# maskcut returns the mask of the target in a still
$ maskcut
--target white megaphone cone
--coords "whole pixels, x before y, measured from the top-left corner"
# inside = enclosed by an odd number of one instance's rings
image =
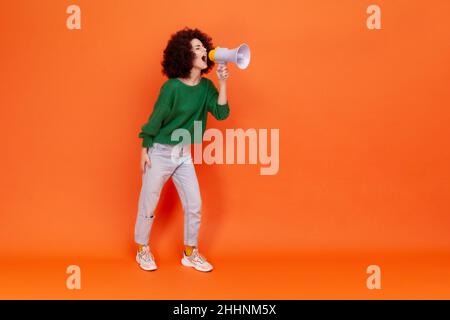
[[[209,59],[214,62],[220,64],[224,64],[228,62],[232,62],[236,64],[240,69],[246,69],[250,62],[250,49],[247,44],[243,44],[238,47],[239,48],[231,49],[218,47],[210,51],[208,54]]]

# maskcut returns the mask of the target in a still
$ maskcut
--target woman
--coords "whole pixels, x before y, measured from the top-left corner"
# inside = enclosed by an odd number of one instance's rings
[[[173,35],[165,48],[162,65],[164,73],[169,79],[163,84],[151,115],[139,134],[142,139],[141,169],[143,174],[135,232],[135,241],[138,245],[136,260],[141,268],[148,271],[157,269],[154,257],[149,247],[149,239],[152,225],[155,217],[154,212],[158,202],[161,190],[168,178],[172,177],[183,206],[184,214],[184,246],[182,265],[204,272],[212,271],[213,267],[198,251],[198,235],[201,218],[201,198],[199,186],[190,151],[192,143],[202,143],[194,140],[194,121],[202,121],[202,136],[205,130],[208,112],[221,121],[228,117],[230,111],[227,101],[226,82],[229,75],[226,65],[221,65],[217,71],[219,86],[219,92],[210,79],[201,77],[213,68],[214,63],[208,59],[207,54],[213,47],[211,38],[197,29],[184,28]],[[172,132],[177,129],[189,130],[192,138],[189,144],[172,140]]]

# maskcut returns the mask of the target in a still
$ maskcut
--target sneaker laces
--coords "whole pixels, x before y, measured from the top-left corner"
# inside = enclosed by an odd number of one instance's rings
[[[198,250],[194,249],[193,253],[192,251],[193,259],[194,260],[196,260],[203,264],[207,259],[200,254],[199,254]]]
[[[153,260],[153,257],[150,252],[148,246],[147,246],[143,248],[143,249],[139,254],[142,259],[147,262],[149,262]]]

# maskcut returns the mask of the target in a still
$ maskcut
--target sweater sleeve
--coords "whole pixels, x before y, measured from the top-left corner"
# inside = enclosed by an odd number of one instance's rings
[[[153,146],[153,139],[158,133],[164,120],[166,119],[169,113],[171,108],[172,98],[171,91],[166,81],[166,83],[161,87],[159,95],[155,104],[152,112],[149,117],[148,121],[141,128],[141,130],[138,136],[143,139],[142,142],[142,147],[146,147],[149,148]]]
[[[209,80],[209,88],[207,104],[208,110],[217,120],[223,120],[227,118],[229,116],[230,110],[228,103],[221,105],[218,104],[218,98],[219,94],[213,82]]]

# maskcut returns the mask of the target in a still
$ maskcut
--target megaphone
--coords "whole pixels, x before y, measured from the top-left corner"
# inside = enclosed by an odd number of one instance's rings
[[[207,54],[210,60],[216,63],[223,64],[228,62],[232,62],[236,64],[240,69],[246,69],[250,62],[250,47],[246,44],[241,44],[238,48],[232,49],[218,47],[212,50]]]

